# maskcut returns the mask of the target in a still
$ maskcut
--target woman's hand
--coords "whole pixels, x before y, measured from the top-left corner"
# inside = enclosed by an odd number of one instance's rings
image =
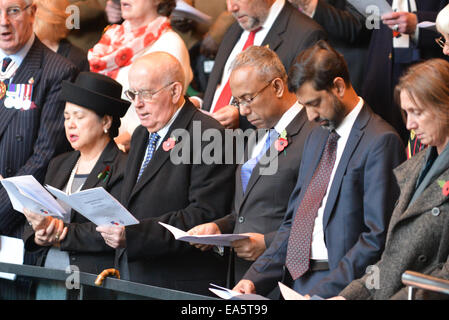
[[[68,228],[64,226],[63,221],[59,219],[50,217],[51,219],[49,225],[45,228],[40,229],[35,232],[35,240],[34,240],[37,245],[44,246],[51,246],[53,245],[58,246],[60,242],[64,240],[68,232]]]
[[[32,227],[35,232],[42,229],[46,229],[49,225],[51,221],[53,218],[50,216],[44,216],[33,212],[26,208],[24,208],[24,214],[27,220],[29,225]]]

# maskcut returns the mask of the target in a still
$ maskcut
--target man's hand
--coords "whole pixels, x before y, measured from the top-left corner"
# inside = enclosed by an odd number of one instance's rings
[[[383,23],[393,30],[405,34],[414,34],[418,23],[418,20],[416,14],[408,12],[393,12],[385,14],[381,17]]]
[[[108,22],[111,24],[115,24],[120,22],[122,18],[121,13],[121,5],[114,2],[110,0],[108,0],[106,4],[105,11],[107,18]]]
[[[245,233],[250,237],[246,239],[237,240],[231,243],[237,256],[243,259],[250,261],[255,261],[266,249],[266,247],[263,234],[255,233]]]
[[[228,105],[221,108],[217,111],[211,114],[211,116],[221,123],[225,128],[230,129],[235,129],[239,127],[239,112],[237,108],[233,106],[229,105]]]
[[[243,279],[239,281],[239,282],[232,290],[242,294],[255,294],[256,292],[254,283],[252,281],[244,279]]]
[[[119,248],[123,248],[126,247],[126,238],[125,227],[123,226],[98,226],[95,231],[100,232],[100,233],[104,240],[107,245],[115,249]]]
[[[288,1],[295,5],[300,9],[306,14],[310,17],[311,17],[317,6],[318,2],[318,0],[290,0]]]
[[[196,226],[188,231],[186,232],[190,235],[210,235],[221,234],[221,232],[217,224],[212,222],[212,223],[201,224],[201,225]],[[215,246],[212,245],[201,244],[189,243],[202,251],[206,251],[209,250]]]

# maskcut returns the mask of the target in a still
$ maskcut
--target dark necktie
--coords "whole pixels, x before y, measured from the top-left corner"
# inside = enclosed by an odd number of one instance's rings
[[[217,101],[213,112],[217,111],[223,107],[229,104],[232,96],[232,93],[230,88],[229,79],[228,79]],[[242,50],[242,52],[248,48],[248,47],[253,45],[256,33],[262,29],[261,27],[260,27],[256,29],[252,31],[251,31],[246,41]]]
[[[314,224],[318,210],[320,207],[328,186],[330,178],[335,162],[336,157],[337,143],[339,136],[334,130],[329,135],[328,139],[319,163],[307,188],[304,196],[296,212],[292,226],[289,238],[286,259],[286,266],[294,280],[303,275],[309,268],[310,253]]]
[[[256,166],[260,159],[266,152],[269,148],[271,144],[278,135],[278,134],[275,129],[270,129],[269,135],[268,135],[263,147],[260,153],[254,158],[250,159],[242,165],[241,172],[241,177],[242,183],[243,193],[245,193],[247,185],[251,176],[253,170],[255,166]]]
[[[2,67],[1,69],[2,73],[5,73],[12,60],[11,58],[7,57],[5,57],[2,62]],[[4,79],[3,82],[6,86],[9,84],[10,79],[8,78],[6,79]]]
[[[157,133],[151,133],[147,147],[146,156],[143,162],[138,175],[137,182],[140,178],[151,159],[156,149],[157,144],[160,138],[159,134]]]

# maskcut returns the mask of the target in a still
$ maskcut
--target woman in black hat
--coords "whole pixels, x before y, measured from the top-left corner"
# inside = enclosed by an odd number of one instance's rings
[[[108,77],[97,73],[81,72],[75,83],[63,82],[60,98],[66,101],[64,116],[66,137],[75,151],[60,155],[51,161],[48,168],[45,183],[64,191],[68,194],[95,187],[103,187],[115,197],[119,198],[119,191],[124,172],[126,157],[117,147],[113,139],[117,135],[121,117],[126,113],[130,103],[120,98],[122,89],[121,84]],[[46,217],[27,211],[26,216],[31,227],[25,230],[23,238],[27,252],[39,252],[36,265],[65,270],[70,265],[76,265],[80,271],[97,274],[106,269],[114,266],[114,250],[107,246],[99,233],[95,231],[96,226],[74,210],[69,209],[63,220],[50,217]],[[37,287],[37,298],[50,299],[68,299],[76,297],[79,290],[67,290],[63,283],[41,283]],[[87,286],[84,290],[84,298],[111,298]]]

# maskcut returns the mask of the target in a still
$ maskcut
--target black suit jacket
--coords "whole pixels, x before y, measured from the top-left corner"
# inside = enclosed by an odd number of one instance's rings
[[[221,219],[215,221],[219,227],[222,233],[243,233],[254,232],[264,234],[266,247],[269,247],[282,221],[287,209],[288,200],[296,182],[303,152],[304,143],[314,124],[308,121],[306,112],[303,108],[286,128],[289,145],[282,151],[277,151],[272,144],[271,149],[266,152],[267,157],[271,151],[276,153],[277,169],[274,175],[261,175],[261,164],[268,163],[262,159],[254,168],[245,193],[243,193],[241,174],[242,164],[237,167],[235,178],[235,198],[232,213]],[[234,266],[230,265],[228,272],[233,273],[235,282],[239,281],[250,266],[251,262],[234,256]]]
[[[324,30],[314,21],[294,8],[287,0],[285,4],[264,40],[262,45],[268,45],[270,49],[276,52],[288,72],[290,67],[299,53],[311,46],[319,40],[327,38]],[[215,61],[214,66],[208,81],[208,85],[204,96],[203,109],[210,110],[213,99],[217,86],[220,82],[222,77],[224,67],[232,50],[242,34],[243,30],[236,21],[227,31],[220,45]],[[244,117],[240,117],[241,128],[244,129],[251,126]]]
[[[80,271],[89,273],[98,274],[105,269],[114,267],[115,250],[105,244],[104,240],[100,234],[96,230],[96,225],[88,220],[78,212],[71,210],[71,221],[68,225],[68,232],[66,237],[60,244],[60,249],[69,253],[70,259],[70,263],[79,267]],[[126,155],[121,152],[117,147],[114,141],[111,141],[104,150],[85,182],[81,190],[102,187],[117,199],[119,199],[126,161]],[[65,187],[69,179],[71,172],[79,158],[80,154],[77,150],[60,155],[50,162],[45,180],[45,183],[61,190]],[[45,262],[45,257],[50,247],[37,246],[34,242],[34,231],[26,225],[23,238],[26,250],[32,252],[41,251],[36,263],[38,266],[43,266]],[[108,165],[110,174],[106,179],[97,176],[105,170]]]
[[[224,284],[226,273],[226,263],[223,258],[212,252],[204,253],[185,242],[175,240],[172,234],[157,222],[164,222],[186,231],[199,224],[212,221],[229,213],[234,192],[234,179],[235,165],[217,164],[206,164],[201,161],[201,147],[208,145],[207,141],[198,140],[205,130],[213,129],[223,138],[224,129],[217,121],[198,110],[187,100],[165,137],[161,137],[162,142],[182,131],[190,136],[177,137],[177,144],[182,144],[191,150],[183,149],[187,154],[190,163],[174,164],[170,157],[171,152],[163,150],[162,145],[156,150],[150,162],[136,184],[137,177],[147,147],[149,134],[146,128],[139,126],[132,136],[131,145],[121,197],[123,205],[141,222],[137,225],[126,227],[126,250],[118,250],[122,275],[133,281],[185,291],[207,294],[209,283],[216,281]],[[224,138],[217,145],[224,148]]]
[[[0,173],[4,178],[22,175],[33,175],[38,181],[43,182],[49,161],[54,157],[62,152],[70,150],[64,132],[63,119],[64,102],[58,99],[62,81],[74,79],[78,72],[77,68],[69,61],[53,52],[44,45],[36,38],[28,53],[18,69],[13,79],[13,83],[20,84],[27,83],[34,78],[32,100],[38,108],[23,111],[13,108],[9,109],[4,107],[4,97],[0,102]],[[21,237],[25,220],[23,215],[14,211],[5,190],[0,185],[0,234]]]

